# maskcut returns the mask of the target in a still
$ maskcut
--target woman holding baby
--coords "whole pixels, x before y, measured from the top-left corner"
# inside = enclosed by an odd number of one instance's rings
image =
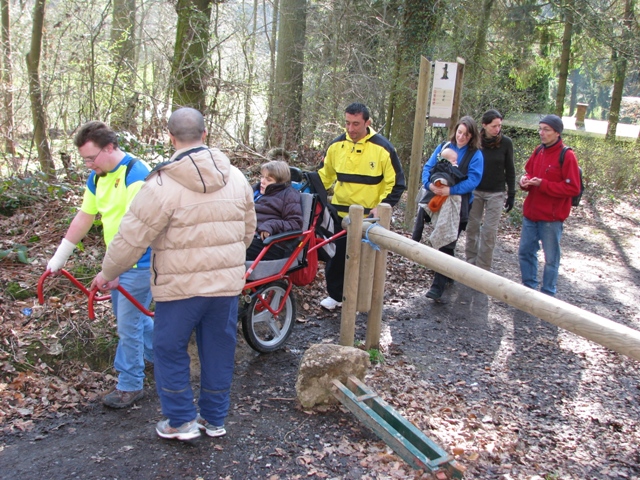
[[[453,256],[457,239],[461,231],[465,230],[468,220],[470,207],[473,200],[473,191],[479,185],[483,172],[483,156],[481,150],[480,135],[475,121],[470,116],[464,116],[457,123],[449,142],[438,146],[425,165],[422,174],[422,182],[425,188],[440,196],[452,196],[457,195],[461,197],[458,227],[456,240],[437,249],[442,252]],[[442,157],[441,152],[446,149],[451,149],[456,155],[444,151],[445,158],[459,169],[466,177],[454,185],[443,185],[436,181],[432,182],[432,171]],[[438,301],[442,296],[446,287],[452,280],[443,274],[436,272],[433,282],[426,296]]]

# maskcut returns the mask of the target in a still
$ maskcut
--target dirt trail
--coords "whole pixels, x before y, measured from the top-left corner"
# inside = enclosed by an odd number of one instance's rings
[[[640,479],[640,362],[624,357],[456,283],[449,292],[448,304],[435,304],[424,296],[432,274],[393,254],[385,301],[383,338],[386,363],[372,369],[365,382],[442,447],[457,454],[457,460],[468,468],[466,478],[499,479]],[[322,311],[314,305],[323,290],[318,282],[311,288],[299,291],[299,321],[285,351],[260,356],[239,342],[227,436],[219,439],[202,438],[190,444],[157,439],[153,426],[162,417],[153,386],[146,387],[147,396],[136,407],[122,411],[108,410],[95,402],[90,410],[38,422],[32,431],[4,435],[0,440],[0,473],[1,478],[111,478],[293,479],[298,478],[421,478],[351,415],[339,407],[329,407],[319,412],[303,412],[295,400],[295,378],[302,353],[312,343],[339,341],[339,314]],[[639,330],[640,264],[640,213],[634,204],[577,208],[565,226],[558,298]],[[504,226],[496,253],[495,273],[518,281],[517,249],[518,231]],[[359,316],[357,338],[364,339],[366,316]]]

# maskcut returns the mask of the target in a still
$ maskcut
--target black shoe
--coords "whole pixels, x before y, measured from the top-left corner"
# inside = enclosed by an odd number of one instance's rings
[[[432,285],[430,289],[426,294],[427,297],[432,299],[435,300],[439,300],[442,296],[444,292],[443,288],[437,285]]]

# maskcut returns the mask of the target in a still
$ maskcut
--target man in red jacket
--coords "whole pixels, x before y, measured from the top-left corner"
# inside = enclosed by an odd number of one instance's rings
[[[539,134],[542,146],[535,149],[525,166],[525,173],[519,181],[521,189],[529,192],[524,202],[522,231],[519,248],[519,260],[523,285],[535,289],[539,287],[537,254],[542,244],[545,260],[541,292],[553,296],[556,292],[556,287],[561,254],[560,243],[564,221],[570,214],[572,197],[580,193],[580,176],[577,160],[572,150],[566,150],[562,166],[560,162],[560,155],[564,147],[561,136],[563,125],[561,118],[555,115],[547,115],[539,123]]]

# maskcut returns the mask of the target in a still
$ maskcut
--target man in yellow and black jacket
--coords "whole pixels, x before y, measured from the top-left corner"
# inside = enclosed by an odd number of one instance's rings
[[[392,206],[396,205],[406,187],[404,175],[401,164],[395,149],[389,141],[370,127],[371,121],[368,108],[362,103],[352,103],[345,110],[345,132],[331,142],[318,174],[327,190],[333,185],[334,191],[331,203],[341,217],[347,216],[350,205],[363,205],[366,214],[376,215],[376,207],[381,203],[386,203]],[[321,302],[321,306],[332,311],[342,303],[346,247],[346,236],[336,240],[336,254],[326,265],[325,274],[329,296]]]

